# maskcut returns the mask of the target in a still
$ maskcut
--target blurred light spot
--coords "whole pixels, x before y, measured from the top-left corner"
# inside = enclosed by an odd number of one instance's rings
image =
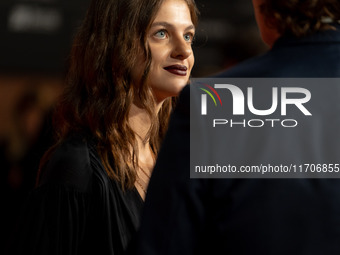
[[[48,33],[53,33],[57,31],[61,28],[62,22],[62,15],[57,9],[26,5],[22,4],[17,4],[19,5],[15,5],[9,13],[8,20],[8,30],[11,32],[25,32]]]

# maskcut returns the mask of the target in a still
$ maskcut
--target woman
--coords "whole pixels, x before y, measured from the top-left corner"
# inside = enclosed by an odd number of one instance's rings
[[[37,183],[37,187],[30,196],[24,216],[19,223],[20,234],[15,237],[17,244],[14,249],[17,253],[52,254],[122,254],[139,225],[139,217],[153,165],[163,136],[166,130],[173,99],[188,81],[194,60],[191,46],[197,21],[197,13],[194,0],[98,0],[92,2],[72,48],[68,85],[58,107],[55,124],[58,141],[43,157]]]

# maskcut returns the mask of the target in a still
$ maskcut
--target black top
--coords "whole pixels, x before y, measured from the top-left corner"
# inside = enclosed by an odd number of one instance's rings
[[[101,254],[123,254],[129,242],[139,226],[140,214],[143,205],[143,201],[136,189],[123,191],[117,182],[109,178],[103,166],[96,149],[95,143],[78,135],[68,138],[55,150],[45,168],[38,187],[30,195],[19,220],[17,230],[14,235],[13,242],[10,248],[9,254]]]

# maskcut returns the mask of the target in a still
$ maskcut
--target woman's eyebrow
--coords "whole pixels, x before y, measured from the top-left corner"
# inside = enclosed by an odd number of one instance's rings
[[[176,27],[172,24],[167,22],[154,22],[151,26],[151,27],[160,26],[168,27],[172,28]],[[187,30],[195,29],[195,26],[192,24],[190,25],[189,26],[184,29]]]

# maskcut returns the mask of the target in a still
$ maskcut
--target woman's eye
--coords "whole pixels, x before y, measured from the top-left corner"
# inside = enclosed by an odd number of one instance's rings
[[[166,38],[166,31],[162,30],[159,31],[155,33],[155,37],[162,39]]]
[[[190,42],[194,41],[193,40],[193,36],[194,37],[191,33],[189,34],[185,34],[184,37],[185,41]]]

